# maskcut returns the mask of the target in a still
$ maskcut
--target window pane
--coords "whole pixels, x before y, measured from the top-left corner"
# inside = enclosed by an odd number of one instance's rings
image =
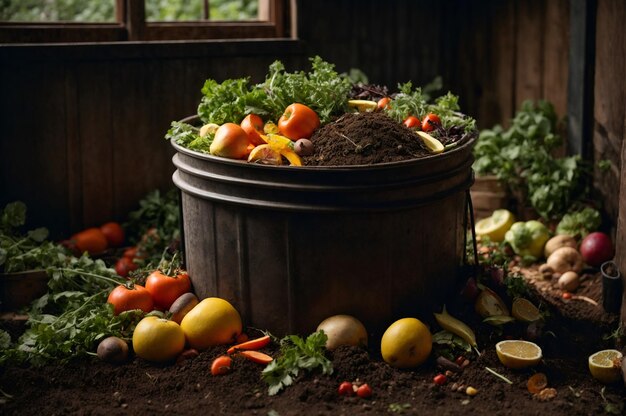
[[[146,21],[191,21],[204,20],[207,15],[205,12],[205,5],[208,4],[209,8],[208,14],[209,20],[228,20],[232,21],[251,20],[258,20],[258,6],[259,0],[153,0],[146,0]]]
[[[0,0],[0,20],[5,21],[46,22],[72,21],[75,22],[115,22],[115,0]]]

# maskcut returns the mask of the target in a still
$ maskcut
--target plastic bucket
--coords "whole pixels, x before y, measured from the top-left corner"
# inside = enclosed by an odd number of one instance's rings
[[[277,334],[313,332],[322,320],[334,314],[351,314],[361,320],[372,334],[383,330],[396,319],[409,316],[431,319],[431,313],[458,286],[465,247],[465,231],[468,190],[473,182],[471,141],[442,154],[409,161],[364,166],[324,167],[264,166],[197,153],[172,143],[175,149],[173,182],[181,191],[184,245],[186,264],[196,294],[201,298],[216,296],[227,299],[240,311],[246,325],[267,329]]]

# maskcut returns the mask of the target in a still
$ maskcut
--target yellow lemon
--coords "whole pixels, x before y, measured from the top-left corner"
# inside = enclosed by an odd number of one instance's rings
[[[622,354],[619,350],[609,349],[597,352],[591,355],[588,360],[589,369],[593,377],[603,383],[607,384],[617,382],[621,377],[621,366]]]
[[[511,227],[515,221],[514,215],[509,211],[505,209],[498,209],[493,212],[491,216],[480,220],[475,225],[475,229],[477,236],[483,237],[487,237],[494,242],[501,242],[504,240],[505,234]]]
[[[519,369],[537,365],[540,361],[542,357],[542,349],[536,344],[528,341],[518,340],[507,340],[496,343],[496,349],[497,355],[502,364],[509,368],[515,369]]]
[[[238,311],[227,301],[223,299],[215,297],[211,297],[203,300],[190,311],[186,314],[181,323],[181,327],[188,342],[191,347],[200,350],[205,349],[211,346],[233,343],[242,331],[242,322]]]
[[[419,320],[415,318],[403,318],[393,323],[384,333],[381,340],[381,351],[384,361],[393,366],[399,368],[409,368],[416,367],[423,363],[431,353],[432,347],[432,336],[428,328]]]
[[[541,319],[542,317],[540,312],[536,306],[526,299],[522,298],[517,298],[513,301],[512,308],[512,313],[513,317],[520,321],[527,322],[533,322]]]
[[[137,325],[133,333],[132,340],[133,349],[136,355],[146,360],[156,362],[164,362],[172,360],[178,356],[183,350],[185,345],[185,336],[181,328],[176,322],[154,316],[149,316],[142,319]]]

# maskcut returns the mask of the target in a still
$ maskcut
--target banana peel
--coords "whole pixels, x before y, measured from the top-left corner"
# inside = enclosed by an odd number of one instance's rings
[[[477,344],[475,335],[472,329],[467,325],[463,322],[452,316],[447,312],[445,304],[441,313],[434,313],[435,318],[438,324],[444,329],[462,338],[475,349],[477,349]]]
[[[429,150],[431,153],[435,154],[442,153],[445,149],[444,145],[440,141],[429,134],[425,132],[421,131],[417,131],[418,135],[424,144]]]
[[[366,100],[349,100],[348,103],[348,107],[355,108],[360,112],[371,112],[377,109],[377,107],[378,103],[376,101]]]
[[[293,149],[293,141],[286,137],[276,134],[269,134],[265,135],[259,135],[271,148],[279,153],[287,159],[292,166],[302,166],[301,158],[297,155]]]

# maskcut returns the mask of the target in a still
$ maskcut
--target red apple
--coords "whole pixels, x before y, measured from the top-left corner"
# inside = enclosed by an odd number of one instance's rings
[[[586,236],[582,241],[579,250],[585,262],[586,263],[591,266],[598,267],[604,262],[612,259],[614,255],[614,250],[612,242],[610,238],[607,234],[600,232],[593,232]]]

